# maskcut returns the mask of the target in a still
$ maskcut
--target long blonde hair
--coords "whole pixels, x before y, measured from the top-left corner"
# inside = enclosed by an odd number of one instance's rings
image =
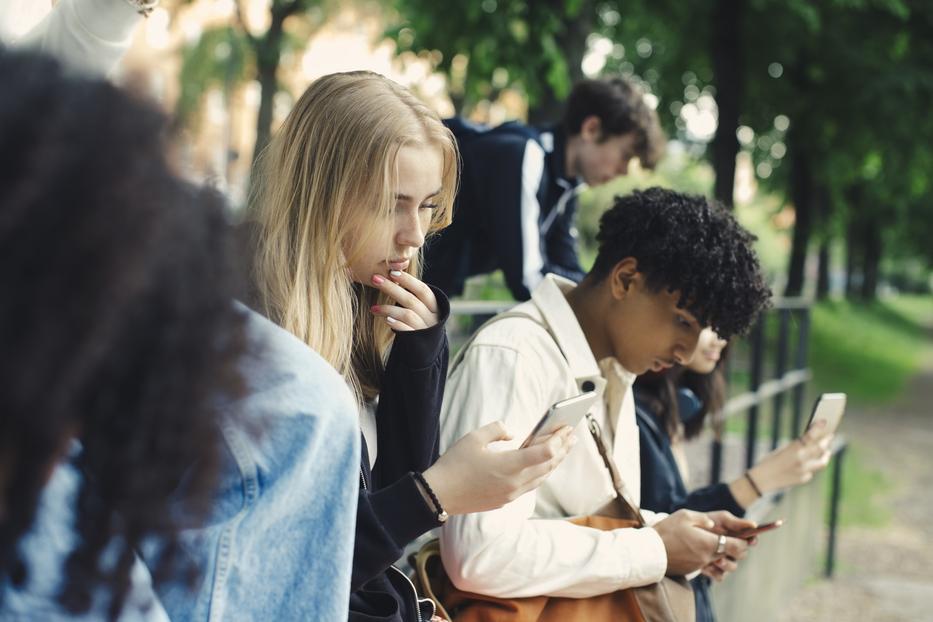
[[[458,158],[455,140],[436,114],[403,87],[378,74],[363,71],[327,75],[317,80],[306,90],[259,159],[251,216],[258,226],[254,276],[260,303],[269,318],[307,343],[348,379],[360,400],[375,398],[394,334],[384,321],[369,312],[372,304],[395,304],[376,290],[352,283],[348,263],[372,240],[380,223],[389,223],[395,201],[398,150],[407,145],[435,145],[443,154],[443,183],[427,234],[449,225],[457,186]],[[412,260],[407,271],[420,278],[420,254]]]

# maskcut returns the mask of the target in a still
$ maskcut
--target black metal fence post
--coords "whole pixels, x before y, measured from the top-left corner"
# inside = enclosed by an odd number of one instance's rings
[[[799,310],[799,320],[798,335],[795,362],[795,369],[803,369],[807,368],[808,362],[808,352],[810,325],[810,310],[807,306]],[[794,390],[793,401],[793,414],[791,434],[795,437],[799,436],[801,431],[803,407],[803,403],[805,392],[805,384],[796,385]]]
[[[847,446],[843,440],[836,454],[832,471],[830,510],[825,573],[825,578],[831,578],[834,572],[836,540],[839,515],[839,504],[842,492],[842,472]]]
[[[782,379],[787,369],[788,349],[788,339],[791,310],[782,308],[778,311],[779,315],[779,324],[775,375],[775,379]],[[772,426],[771,449],[775,449],[779,443],[781,436],[784,400],[784,391],[780,391],[773,397],[772,412]]]
[[[756,392],[760,386],[762,381],[764,351],[764,337],[766,316],[762,315],[756,324],[751,335],[751,363],[749,387],[749,391]],[[754,464],[756,449],[760,404],[757,400],[748,408],[747,425],[746,468],[751,468]]]

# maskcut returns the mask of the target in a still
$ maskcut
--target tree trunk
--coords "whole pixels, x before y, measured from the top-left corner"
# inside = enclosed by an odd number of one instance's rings
[[[851,299],[855,297],[856,293],[856,272],[858,264],[859,244],[856,223],[850,222],[847,227],[846,248],[846,263],[845,294],[846,298]]]
[[[800,133],[792,131],[788,138],[791,151],[791,193],[795,211],[795,220],[785,296],[798,296],[802,294],[805,278],[805,267],[810,236],[812,229],[812,215],[813,183],[808,156],[804,147],[796,140]]]
[[[816,291],[816,296],[817,300],[824,300],[828,297],[830,290],[830,242],[828,238],[824,238],[820,243],[818,260],[819,258]]]
[[[745,14],[745,0],[718,0],[712,14],[712,42],[713,82],[716,88],[716,101],[718,109],[718,124],[712,144],[712,162],[715,174],[714,194],[716,199],[731,208],[734,201],[734,193],[736,158],[739,148],[736,132],[738,128],[741,102],[744,83],[743,76],[742,22]]]
[[[586,0],[575,18],[566,22],[564,30],[558,33],[555,37],[558,49],[562,50],[567,64],[569,81],[571,85],[583,79],[582,61],[587,49],[586,39],[593,31],[593,26],[596,16],[595,10],[590,0]],[[542,95],[529,109],[529,124],[538,126],[556,124],[562,119],[564,97],[559,97],[550,85],[545,83]],[[551,4],[555,4],[555,11],[561,10],[565,0],[551,0]]]
[[[816,296],[817,300],[823,300],[828,297],[830,290],[830,274],[831,270],[830,245],[831,241],[830,228],[831,201],[829,193],[825,186],[820,186],[816,193],[820,223],[821,235],[819,248]]]
[[[876,300],[879,277],[879,268],[882,252],[882,245],[880,225],[874,218],[867,218],[865,222],[863,233],[864,248],[863,267],[862,271],[863,277],[861,289],[861,298],[866,301]]]
[[[845,190],[845,197],[847,205],[846,260],[845,295],[847,299],[854,299],[857,294],[857,273],[860,262],[861,248],[861,241],[859,233],[859,217],[861,190],[856,186],[851,186]]]
[[[283,42],[283,24],[285,16],[273,11],[271,23],[269,29],[255,44],[258,80],[260,87],[260,101],[257,115],[256,132],[256,138],[251,163],[255,165],[257,158],[268,143],[271,137],[274,107],[274,98],[278,91],[277,71],[280,61]]]

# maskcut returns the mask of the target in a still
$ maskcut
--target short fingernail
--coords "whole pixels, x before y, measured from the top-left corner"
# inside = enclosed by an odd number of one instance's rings
[[[392,316],[387,316],[386,319],[388,323],[392,324],[396,323],[397,320],[391,317]]]
[[[374,305],[370,307],[371,312],[378,313],[379,311],[379,307],[378,305]]]
[[[382,276],[378,275],[373,275],[372,280],[374,284],[378,285],[382,284],[385,280]]]
[[[388,273],[392,276],[397,278],[400,277],[401,277],[402,273],[401,271],[396,270],[392,270]]]

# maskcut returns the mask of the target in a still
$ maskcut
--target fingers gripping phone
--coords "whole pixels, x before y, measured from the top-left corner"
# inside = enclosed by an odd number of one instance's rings
[[[586,414],[600,395],[595,391],[589,391],[585,393],[554,403],[539,421],[519,448],[526,448],[537,438],[548,435],[565,426],[575,427]]]
[[[815,423],[822,420],[826,422],[825,430],[833,434],[840,423],[845,411],[846,401],[846,394],[842,393],[823,393],[818,399],[815,405],[809,422],[806,429],[808,429]]]

